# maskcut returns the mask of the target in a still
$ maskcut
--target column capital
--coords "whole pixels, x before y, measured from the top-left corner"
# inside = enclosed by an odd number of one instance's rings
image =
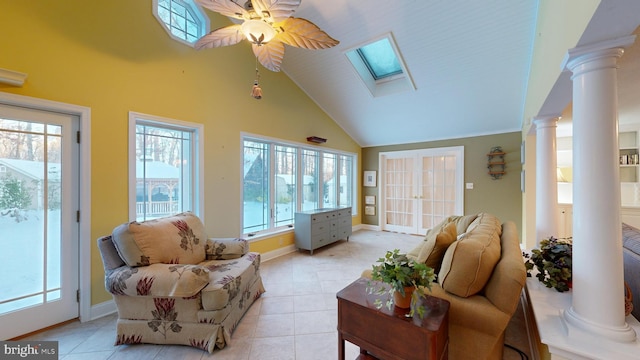
[[[626,36],[587,45],[576,47],[572,49],[569,49],[563,60],[561,68],[575,73],[575,69],[580,65],[595,59],[602,58],[618,58],[622,56],[625,48],[631,45],[635,42],[636,36],[633,35]]]
[[[562,117],[559,115],[550,115],[548,116],[538,116],[534,118],[532,122],[535,126],[536,130],[543,128],[556,127],[557,127],[558,120]]]

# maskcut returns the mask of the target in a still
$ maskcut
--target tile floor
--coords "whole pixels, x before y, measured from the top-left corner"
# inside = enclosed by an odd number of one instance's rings
[[[397,248],[405,252],[411,250],[422,238],[410,235],[362,230],[354,233],[348,242],[342,241],[315,251],[312,256],[306,251],[292,253],[262,263],[261,270],[266,292],[247,312],[236,329],[228,346],[211,354],[185,346],[153,345],[132,345],[114,346],[116,314],[85,323],[74,322],[21,340],[59,340],[60,359],[69,360],[169,359],[264,360],[328,360],[337,358],[337,307],[336,292],[358,278],[363,270],[369,268],[387,250]],[[357,347],[347,342],[346,349],[346,359],[355,359],[360,351]],[[520,355],[507,349],[504,359],[519,359]]]

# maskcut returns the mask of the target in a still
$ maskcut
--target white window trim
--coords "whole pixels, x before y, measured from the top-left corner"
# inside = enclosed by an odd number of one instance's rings
[[[306,149],[316,151],[328,152],[340,155],[352,156],[353,160],[352,169],[352,202],[351,206],[352,210],[352,217],[358,216],[358,188],[357,190],[358,154],[337,149],[321,146],[312,145],[305,143],[287,140],[244,132],[240,132],[240,167],[239,171],[241,181],[244,175],[243,170],[243,165],[242,161],[243,157],[244,141],[252,139],[258,141],[271,142],[286,146],[293,146],[302,149]],[[284,226],[253,232],[250,238],[244,231],[244,215],[241,214],[240,228],[239,233],[250,241],[255,241],[270,235],[293,230],[293,226]],[[243,209],[244,190],[242,185],[239,198],[240,209]],[[301,159],[299,155],[296,160],[298,168],[300,168]],[[297,187],[297,198],[300,198],[301,187]],[[320,158],[318,166],[322,167],[322,158]],[[323,195],[321,192],[319,196]]]
[[[202,219],[204,219],[204,172],[204,125],[190,122],[130,111],[129,116],[128,162],[129,180],[129,221],[136,221],[136,180],[135,176],[136,172],[136,123],[138,118],[148,123],[156,123],[159,127],[170,125],[187,130],[195,130],[194,137],[194,147],[195,165],[193,171],[194,187],[197,191],[198,195],[193,198],[193,205],[194,213]]]
[[[200,38],[210,32],[210,22],[209,18],[205,13],[201,6],[197,2],[193,0],[181,0],[184,2],[191,3],[196,10],[196,15],[203,24],[203,28],[199,34]],[[191,47],[195,47],[195,42],[191,43],[181,38],[175,36],[160,17],[158,13],[158,0],[153,0],[152,7],[152,11],[153,15],[161,26],[167,33],[172,39]]]

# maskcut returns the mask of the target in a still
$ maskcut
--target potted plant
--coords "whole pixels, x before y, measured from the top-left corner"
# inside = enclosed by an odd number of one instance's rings
[[[571,238],[565,238],[559,239],[552,236],[548,239],[544,239],[540,241],[540,249],[533,249],[530,254],[522,253],[526,259],[525,264],[527,272],[527,276],[531,278],[531,272],[535,266],[538,271],[535,277],[549,288],[554,288],[559,292],[567,291],[571,288],[572,280],[572,242]]]
[[[377,265],[373,265],[372,274],[372,280],[380,281],[391,286],[377,286],[370,284],[368,291],[370,294],[375,292],[379,295],[390,294],[389,298],[385,304],[390,311],[392,305],[403,308],[410,308],[409,316],[413,316],[417,310],[419,316],[423,318],[425,310],[419,299],[425,297],[424,286],[431,291],[431,284],[435,278],[434,270],[423,263],[418,263],[413,260],[409,260],[405,254],[401,254],[397,248],[392,251],[387,251],[384,257],[377,259]],[[383,305],[382,300],[378,298],[374,303],[379,310]]]

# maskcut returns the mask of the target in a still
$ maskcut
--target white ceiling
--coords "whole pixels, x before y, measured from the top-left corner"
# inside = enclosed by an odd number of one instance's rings
[[[405,0],[397,1],[303,0],[294,16],[309,19],[341,43],[337,47],[324,50],[309,50],[286,47],[282,70],[357,142],[363,147],[437,140],[516,131],[521,130],[525,97],[535,30],[538,0]],[[358,76],[344,52],[390,32],[393,36],[417,89],[411,91],[374,98]]]

